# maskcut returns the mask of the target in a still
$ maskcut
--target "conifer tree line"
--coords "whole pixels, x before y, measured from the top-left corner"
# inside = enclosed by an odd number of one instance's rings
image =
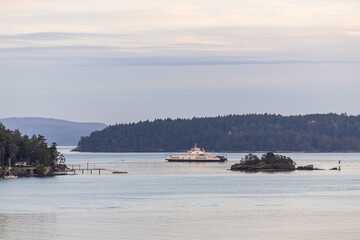
[[[164,151],[168,152],[188,150],[195,143],[209,151],[221,152],[234,151],[252,152],[257,151],[271,151],[275,152],[290,151],[325,152],[360,151],[360,116],[355,116],[344,114],[312,114],[306,115],[284,116],[273,114],[258,114],[232,115],[213,117],[206,117],[187,119],[159,119],[152,121],[142,121],[135,123],[118,124],[110,126],[101,131],[95,131],[88,137],[82,137],[78,144],[78,151],[101,152],[129,152]]]
[[[64,156],[57,151],[56,143],[52,143],[52,145],[48,146],[44,137],[40,135],[36,136],[29,137],[26,135],[22,136],[19,130],[12,131],[8,129],[0,123],[0,166],[4,166],[7,167],[9,163],[9,159],[11,159],[11,164],[13,165],[17,162],[26,162],[27,165],[48,167],[53,167],[57,164],[61,164],[65,162]]]

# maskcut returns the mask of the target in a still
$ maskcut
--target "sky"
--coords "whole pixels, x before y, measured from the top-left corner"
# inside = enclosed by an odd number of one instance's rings
[[[114,0],[11,0],[0,0],[0,118],[13,117],[47,117],[86,122],[102,122],[110,124],[160,118],[184,118],[253,113],[274,113],[286,115],[335,112],[359,115],[358,103],[360,99],[360,1],[350,0],[241,0],[172,0],[162,1],[134,0],[130,1]]]

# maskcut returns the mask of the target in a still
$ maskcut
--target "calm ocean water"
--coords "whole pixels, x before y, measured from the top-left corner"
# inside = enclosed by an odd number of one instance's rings
[[[71,153],[69,147],[59,148],[66,156],[68,166],[87,165],[114,170],[129,171],[127,175],[114,175],[109,171],[97,172],[81,174],[73,176],[62,176],[47,178],[24,178],[13,180],[0,180],[0,239],[176,239],[326,239],[360,239],[360,153],[292,153],[286,154],[294,159],[298,165],[313,164],[317,167],[327,169],[337,166],[340,159],[343,171],[325,171],[278,173],[247,173],[233,172],[226,170],[246,154],[228,154],[229,163],[169,163],[164,160],[165,154],[161,153]]]

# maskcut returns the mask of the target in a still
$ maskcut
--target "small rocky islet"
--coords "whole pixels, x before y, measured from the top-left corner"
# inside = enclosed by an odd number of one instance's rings
[[[251,153],[246,155],[240,162],[235,164],[231,166],[231,170],[236,171],[245,171],[249,172],[264,171],[270,172],[281,171],[294,171],[296,163],[290,158],[285,156],[275,154],[271,152],[264,154],[261,158]]]
[[[279,172],[283,171],[308,170],[312,171],[313,170],[323,170],[325,169],[314,168],[313,165],[300,166],[296,167],[296,163],[289,157],[281,155],[274,154],[273,152],[269,152],[262,155],[261,158],[253,154],[248,154],[238,163],[232,165],[230,170],[236,171],[257,172],[261,171],[264,172]],[[333,168],[330,170],[337,170],[337,168]]]

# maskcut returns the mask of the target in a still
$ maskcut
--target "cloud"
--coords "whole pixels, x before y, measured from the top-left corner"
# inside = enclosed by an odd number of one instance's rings
[[[343,33],[343,34],[351,36],[359,37],[360,35],[360,31],[345,31],[341,33]]]
[[[54,46],[34,47],[20,47],[4,48],[0,48],[0,52],[10,52],[8,53],[15,52],[45,52],[54,51],[73,50],[105,50],[112,49],[112,50],[116,49],[116,48],[108,46],[88,46],[84,45],[76,46],[78,45],[73,45],[71,46]]]
[[[0,39],[13,40],[30,40],[45,41],[60,40],[79,39],[100,38],[124,37],[126,35],[116,34],[112,34],[90,33],[68,32],[34,32],[36,33],[18,34],[8,35],[4,34],[0,35]]]
[[[0,0],[0,54],[1,92],[2,112],[14,115],[26,115],[20,113],[49,114],[50,110],[64,118],[77,114],[82,118],[104,116],[104,109],[108,108],[107,117],[109,122],[120,104],[136,111],[135,119],[144,119],[143,110],[156,115],[172,112],[172,116],[181,116],[187,111],[183,99],[189,99],[189,90],[196,88],[190,95],[195,96],[207,89],[224,89],[224,91],[210,91],[197,100],[209,108],[202,114],[207,115],[217,106],[213,113],[218,113],[226,106],[230,114],[235,107],[240,112],[244,110],[243,106],[254,111],[298,111],[302,105],[304,112],[324,109],[331,111],[337,102],[340,113],[349,106],[355,111],[358,103],[360,47],[359,43],[360,11],[360,2],[356,0],[292,0],[288,1],[278,0],[184,0],[180,1],[116,0],[66,0],[60,1],[38,0]],[[322,101],[317,109],[312,108],[315,99],[319,100],[319,94],[325,98],[331,96],[332,102]],[[156,101],[156,96],[161,95],[156,89],[168,93],[169,89],[185,89],[181,92],[171,92]],[[254,96],[260,93],[265,94],[264,100],[254,105]],[[350,88],[355,99],[344,100]],[[132,89],[129,99],[117,99]],[[120,109],[116,114],[120,119],[128,114]],[[293,98],[293,92],[299,96],[293,104],[287,100]],[[145,100],[139,88],[150,94]],[[79,103],[83,105],[69,111],[69,107]],[[235,89],[230,98],[226,99],[228,91]],[[42,89],[41,86],[51,86],[53,89]],[[139,99],[135,105],[130,100]],[[215,103],[209,104],[209,97]],[[160,111],[152,111],[160,106]],[[89,108],[87,114],[82,110]],[[276,94],[277,100],[271,100]],[[286,92],[286,99],[281,95]]]
[[[3,1],[0,5],[1,14],[0,19],[0,34],[20,34],[32,32],[61,32],[66,31],[77,32],[81,31],[99,33],[111,33],[128,34],[139,31],[145,31],[151,29],[152,31],[194,28],[239,26],[266,27],[311,27],[315,26],[324,27],[334,26],[343,28],[359,26],[360,2],[345,0],[340,2],[331,0],[324,1],[296,0],[291,1],[273,0],[250,0],[238,1],[230,0],[218,1],[192,0],[174,1],[157,1],[153,2],[145,0],[125,1],[107,0],[100,2],[93,0],[84,1],[80,0],[70,0],[57,1],[35,0],[30,2],[25,0]]]
[[[147,57],[142,55],[128,54],[125,52],[131,50],[127,48],[120,48],[104,46],[51,46],[49,47],[30,47],[4,48],[0,49],[0,53],[8,54],[6,58],[0,57],[4,64],[14,63],[28,65],[44,65],[53,64],[79,66],[89,66],[93,67],[108,66],[191,66],[202,65],[206,66],[211,65],[260,65],[283,64],[336,64],[359,63],[360,61],[343,60],[319,59],[315,60],[311,59],[302,59],[280,58],[275,56],[271,58],[265,58],[249,56],[187,56],[183,57],[169,56],[153,56]],[[126,57],[120,57],[117,55],[129,55]],[[191,45],[199,48],[199,44]],[[111,56],[113,52],[118,53]]]
[[[103,58],[83,59],[79,58],[79,63],[84,65],[107,66],[174,66],[178,65],[182,66],[191,65],[251,65],[255,64],[259,65],[278,64],[324,64],[352,63],[349,61],[338,61],[324,60],[320,61],[306,60],[284,59],[275,60],[257,59],[250,59],[238,57],[228,57],[223,57],[152,57],[144,58],[146,57],[130,58]],[[360,63],[358,62],[351,62],[354,63]]]

